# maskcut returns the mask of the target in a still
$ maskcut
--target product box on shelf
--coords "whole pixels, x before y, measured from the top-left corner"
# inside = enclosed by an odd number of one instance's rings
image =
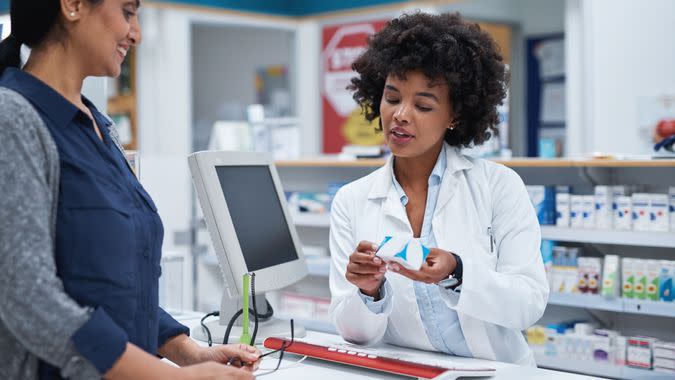
[[[619,335],[617,331],[604,329],[598,329],[593,332],[594,337],[593,342],[593,358],[597,361],[614,361],[614,355],[615,353],[613,349],[616,344],[616,340]]]
[[[654,357],[673,359],[675,359],[675,342],[658,341],[654,343]]]
[[[578,291],[582,293],[599,294],[599,287],[602,269],[602,259],[595,257],[580,257],[578,260],[578,284],[577,282]]]
[[[670,230],[675,232],[675,187],[670,187],[669,190],[669,218]]]
[[[649,226],[651,231],[664,232],[669,232],[669,203],[668,194],[650,194],[650,222]]]
[[[645,294],[646,292],[646,299],[655,301],[659,300],[659,286],[661,263],[659,260],[647,260],[646,283]]]
[[[582,221],[583,228],[587,229],[591,229],[596,228],[596,218],[595,199],[595,195],[583,195],[582,198],[582,215],[583,223]]]
[[[673,302],[675,290],[675,261],[662,260],[660,263],[661,264],[659,276],[659,297],[662,301],[669,302]]]
[[[595,227],[599,229],[611,229],[613,226],[612,186],[595,186]]]
[[[653,349],[653,345],[656,339],[647,337],[630,337],[628,341],[626,363],[628,366],[648,369],[652,369]]]
[[[634,259],[633,264],[635,276],[634,294],[636,299],[646,299],[647,297],[646,291],[647,283],[647,261],[640,259]]]
[[[616,255],[606,255],[604,259],[603,278],[601,290],[601,294],[606,298],[615,298],[619,296],[620,289],[619,272],[619,257]]]
[[[614,202],[616,205],[613,215],[613,225],[614,229],[619,230],[632,230],[632,198],[629,196],[617,196],[614,198]]]
[[[555,212],[556,203],[555,188],[551,186],[530,185],[526,186],[531,201],[535,209],[539,223],[542,225],[556,225],[556,210]]]
[[[630,299],[635,298],[635,276],[634,259],[630,258],[622,258],[621,262],[622,272],[622,297]]]
[[[556,226],[561,227],[570,227],[570,215],[571,211],[570,207],[571,195],[568,193],[556,192]]]
[[[570,227],[575,228],[583,228],[583,196],[579,195],[570,195]]]
[[[637,231],[651,231],[650,214],[651,211],[650,206],[651,197],[650,194],[644,193],[634,193],[632,196],[632,203],[633,213],[632,211],[633,219],[633,229]]]

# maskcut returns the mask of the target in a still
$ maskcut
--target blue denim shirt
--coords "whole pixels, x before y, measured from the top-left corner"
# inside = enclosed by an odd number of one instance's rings
[[[103,142],[99,139],[88,116],[50,87],[35,77],[18,69],[7,68],[0,79],[0,85],[17,91],[33,105],[44,121],[57,147],[60,161],[60,183],[56,222],[55,255],[57,274],[62,281],[66,293],[81,305],[92,308],[91,318],[71,336],[76,349],[102,373],[107,372],[124,351],[127,341],[154,355],[159,347],[169,338],[189,331],[158,306],[158,286],[163,229],[156,207],[128,166],[122,153],[110,136],[111,122],[84,97],[83,101],[93,116],[103,137]],[[39,379],[60,379],[59,370],[43,362],[39,362]]]
[[[466,343],[456,312],[445,304],[440,294],[441,290],[439,286],[415,281],[413,285],[422,322],[428,337],[433,346],[439,351],[453,355],[471,357],[471,353]],[[441,149],[438,159],[429,178],[427,199],[420,239],[421,243],[429,248],[437,248],[437,243],[432,228],[432,221],[444,172],[447,166],[445,150]],[[388,286],[382,286],[379,301],[375,302],[373,298],[359,293],[369,309],[375,313],[381,313],[391,301],[391,297],[387,291]],[[404,208],[408,204],[408,198],[394,175],[392,166],[392,180]]]

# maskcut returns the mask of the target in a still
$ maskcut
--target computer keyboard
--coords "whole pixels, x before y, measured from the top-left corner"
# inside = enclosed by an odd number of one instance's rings
[[[454,374],[458,376],[449,376],[448,379],[459,376],[466,377],[485,377],[494,376],[496,370],[492,368],[452,368],[409,361],[401,359],[392,355],[383,356],[372,350],[364,350],[336,345],[325,346],[304,341],[295,340],[291,345],[289,340],[278,338],[267,338],[264,342],[264,346],[269,349],[280,349],[283,343],[290,344],[285,350],[287,352],[324,360],[402,375],[428,379],[436,378],[444,374]]]

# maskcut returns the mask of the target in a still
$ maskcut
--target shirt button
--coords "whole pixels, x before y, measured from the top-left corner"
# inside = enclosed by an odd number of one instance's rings
[[[149,256],[149,250],[145,250],[143,253],[143,256],[146,258],[150,257]]]

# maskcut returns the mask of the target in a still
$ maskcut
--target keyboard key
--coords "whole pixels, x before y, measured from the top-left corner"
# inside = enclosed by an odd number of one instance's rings
[[[368,355],[365,353],[358,353],[357,356],[361,357],[365,357]]]
[[[337,352],[340,353],[347,353],[347,350],[342,349],[338,349]]]
[[[375,355],[368,354],[367,357],[373,359],[377,358],[377,356]]]
[[[332,351],[333,352],[337,351],[337,348],[333,347],[328,347],[328,351]]]
[[[354,351],[348,351],[347,353],[350,355],[355,355],[358,353]]]

